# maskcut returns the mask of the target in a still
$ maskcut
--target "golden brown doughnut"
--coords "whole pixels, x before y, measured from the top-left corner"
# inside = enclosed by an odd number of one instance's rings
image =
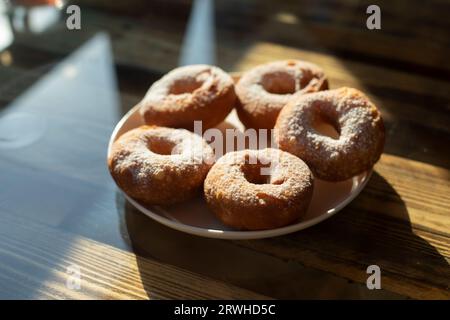
[[[209,172],[204,184],[205,199],[212,210],[223,223],[237,229],[256,230],[278,228],[294,222],[307,210],[312,196],[313,188],[313,177],[307,165],[300,159],[286,152],[276,149],[267,148],[260,150],[245,150],[228,153],[219,159]]]
[[[328,82],[322,69],[316,65],[311,63],[298,60],[285,60],[272,62],[258,66],[244,73],[236,85],[236,93],[238,97],[237,104],[237,109],[238,115],[242,123],[248,128],[263,129],[273,129],[278,115],[280,111],[290,99],[294,98],[306,93],[328,89]]]
[[[108,160],[108,165],[112,176],[120,188],[131,197],[146,204],[170,204],[185,200],[193,196],[201,187],[208,171],[213,163],[214,156],[213,151],[202,137],[184,129],[175,129],[152,126],[142,126],[127,132],[114,142]]]
[[[370,169],[378,160],[383,150],[385,137],[383,121],[380,113],[374,104],[360,91],[352,88],[341,88],[339,89],[312,93],[298,97],[287,104],[280,113],[275,128],[275,140],[279,148],[289,152],[303,159],[312,170],[316,178],[333,181],[345,180]],[[337,139],[325,135],[316,130],[319,122],[327,122],[335,128],[339,135]]]
[[[226,73],[218,67],[206,65],[191,65],[174,69],[152,85],[144,98],[140,103],[140,112],[146,124],[171,127],[182,128],[193,130],[195,120],[202,121],[203,130],[209,128],[221,122],[228,114],[234,106],[236,97],[235,95],[233,79]]]

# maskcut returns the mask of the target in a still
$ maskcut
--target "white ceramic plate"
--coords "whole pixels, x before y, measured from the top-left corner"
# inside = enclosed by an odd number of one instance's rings
[[[171,228],[188,233],[204,237],[228,239],[257,239],[278,236],[298,231],[314,225],[330,217],[343,208],[359,194],[369,179],[372,171],[368,171],[350,179],[336,183],[327,182],[315,179],[314,191],[312,201],[306,214],[298,222],[285,227],[275,229],[259,231],[238,231],[226,226],[220,222],[208,208],[201,196],[186,202],[168,207],[155,206],[147,207],[141,204],[124,193],[125,197],[133,206],[151,218]],[[138,112],[138,108],[134,106],[121,120],[115,128],[110,139],[108,150],[109,155],[112,143],[124,133],[143,124]],[[234,127],[243,131],[243,126],[240,122],[234,110],[219,127]]]

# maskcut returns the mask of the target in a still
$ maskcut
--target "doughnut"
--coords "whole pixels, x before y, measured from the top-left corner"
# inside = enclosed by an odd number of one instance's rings
[[[307,165],[300,159],[286,152],[277,149],[267,148],[260,150],[245,150],[227,153],[216,162],[209,172],[205,180],[204,187],[205,200],[210,208],[223,223],[234,228],[242,230],[258,230],[278,228],[292,223],[299,219],[307,210],[313,193],[313,177]]]
[[[308,93],[328,89],[328,82],[322,69],[316,65],[311,63],[298,60],[285,60],[272,62],[260,65],[244,73],[236,85],[236,93],[238,97],[236,107],[240,120],[247,128],[262,129],[273,129],[278,115],[280,111],[290,99]]]
[[[187,129],[192,131],[194,127],[194,120],[202,121],[202,128],[205,129],[212,127],[224,120],[234,106],[236,97],[234,89],[234,83],[232,78],[220,68],[207,65],[191,65],[174,69],[168,73],[150,87],[144,98],[140,103],[140,113],[146,124],[153,125]]]
[[[176,203],[192,197],[200,190],[204,180],[214,160],[213,150],[201,137],[187,130],[152,126],[141,126],[125,133],[113,143],[108,159],[108,167],[113,178],[119,187],[129,196],[147,205],[162,205]]]
[[[374,104],[361,91],[351,88],[342,88],[338,89],[307,94],[296,98],[287,104],[280,113],[275,126],[275,142],[279,148],[303,159],[312,170],[316,178],[331,181],[345,180],[372,168],[379,158],[383,150],[385,137],[383,120],[380,113]],[[330,124],[337,132],[337,137],[332,137],[322,133],[319,129],[322,123]]]

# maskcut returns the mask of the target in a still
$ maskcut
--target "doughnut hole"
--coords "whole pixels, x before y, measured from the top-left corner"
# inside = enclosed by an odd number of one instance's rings
[[[270,73],[264,75],[261,80],[261,84],[265,91],[274,94],[279,94],[281,95],[286,94],[292,94],[296,92],[295,83],[295,79],[291,73],[285,72],[276,72]]]
[[[164,139],[158,138],[160,139],[149,139],[147,144],[147,148],[152,152],[156,154],[163,155],[170,155],[179,154],[180,152],[176,149],[177,144],[172,141],[168,139]]]
[[[310,70],[301,70],[302,72],[302,76],[300,80],[300,87],[303,88],[307,87],[309,84],[314,78],[314,76]]]
[[[248,163],[241,168],[245,178],[249,183],[253,184],[257,184],[259,185],[264,184],[281,185],[285,180],[279,179],[273,179],[272,175],[266,173],[270,173],[271,164],[263,164],[261,163],[251,164]]]
[[[337,140],[340,138],[340,128],[337,117],[320,111],[315,111],[313,118],[312,125],[315,131],[320,134],[331,138]]]
[[[169,89],[169,94],[178,95],[187,93],[191,93],[202,86],[204,81],[191,77],[187,78],[179,79],[173,82]]]

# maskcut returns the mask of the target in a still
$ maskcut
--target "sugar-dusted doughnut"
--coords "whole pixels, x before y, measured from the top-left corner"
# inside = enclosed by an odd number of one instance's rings
[[[361,91],[349,88],[338,89],[313,93],[301,96],[288,103],[280,113],[275,128],[275,140],[279,148],[298,156],[306,162],[313,172],[316,178],[333,181],[344,180],[370,169],[380,157],[383,150],[385,138],[383,121],[380,113],[376,107]],[[323,122],[331,124],[336,130],[339,136],[335,138],[322,134],[317,128]]]
[[[284,61],[277,61],[260,65],[244,73],[236,85],[236,93],[238,97],[237,106],[238,115],[242,123],[248,128],[261,129],[259,128],[272,129],[280,111],[290,99],[309,92],[313,92],[328,89],[328,81],[322,69],[316,65],[311,63],[298,60],[288,60]]]
[[[142,126],[127,132],[114,142],[108,158],[108,165],[112,176],[120,188],[128,195],[145,204],[170,204],[185,200],[193,196],[201,187],[208,171],[214,161],[213,151],[202,137],[184,129],[176,129],[152,126]]]
[[[235,95],[233,79],[226,73],[218,67],[206,65],[189,65],[172,70],[151,86],[144,98],[140,103],[140,112],[146,124],[170,127],[183,128],[193,130],[195,120],[202,121],[203,130],[209,128],[223,121],[234,106],[236,97]]]
[[[313,188],[313,177],[307,165],[300,159],[286,152],[276,149],[267,148],[260,150],[245,150],[227,153],[216,162],[209,172],[204,184],[204,190],[205,198],[210,208],[224,224],[238,229],[251,230],[271,229],[284,226],[294,222],[307,210],[312,196]]]

